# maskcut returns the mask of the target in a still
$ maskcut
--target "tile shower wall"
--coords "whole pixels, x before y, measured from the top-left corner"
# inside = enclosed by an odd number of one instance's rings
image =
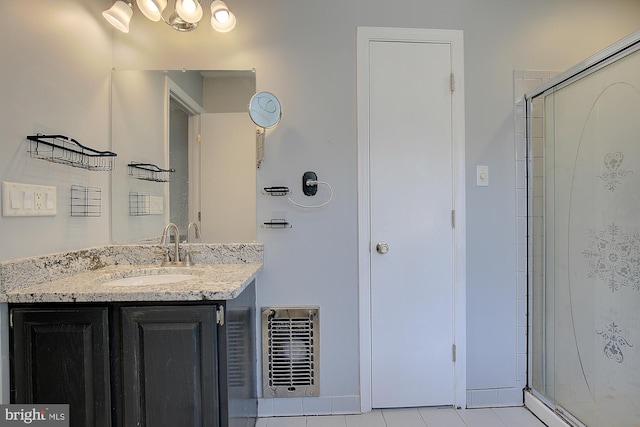
[[[527,364],[527,209],[526,197],[527,193],[526,176],[526,115],[524,100],[524,95],[547,81],[558,73],[553,71],[532,71],[517,70],[513,71],[515,137],[516,187],[516,224],[517,282],[517,298],[515,302],[517,307],[516,368],[516,382],[513,388],[505,388],[474,390],[467,390],[467,407],[505,406],[522,404],[522,389],[526,386]]]
[[[518,264],[518,308],[524,310],[528,310],[527,277],[532,274],[530,261],[527,257],[528,249],[527,235],[531,234],[531,228],[527,229],[527,215],[530,208],[527,204],[527,194],[531,197],[541,197],[541,194],[535,194],[533,182],[537,177],[541,177],[542,171],[532,171],[533,177],[527,188],[526,174],[527,170],[527,144],[526,137],[527,113],[524,99],[524,95],[545,83],[558,74],[558,71],[541,71],[515,70],[514,75],[515,117],[516,127],[515,131],[516,139],[517,200],[518,204],[517,220],[518,224],[517,236]],[[542,157],[542,112],[537,108],[532,114],[531,122],[533,139],[531,143],[532,148],[531,156]],[[531,316],[521,321],[519,318],[518,329],[519,339],[523,339],[526,343],[532,329]],[[531,367],[526,365],[527,361],[527,347],[525,343],[523,355],[518,348],[518,357],[524,359],[525,371],[517,373],[526,379],[527,371]],[[538,216],[539,220],[541,213],[531,213]]]
[[[524,81],[528,79],[530,84],[524,84],[524,88],[520,95],[516,91],[517,115],[522,121],[517,128],[517,132],[521,137],[523,157],[526,158],[527,142],[525,137],[527,120],[531,124],[531,150],[528,164],[526,166],[530,172],[530,178],[527,190],[530,203],[527,206],[527,214],[533,219],[528,225],[527,233],[530,238],[526,243],[529,256],[527,260],[527,276],[533,282],[543,282],[545,277],[534,277],[535,273],[542,276],[544,272],[544,250],[543,245],[533,245],[534,233],[542,233],[544,220],[543,201],[544,188],[542,162],[544,147],[543,128],[543,115],[540,97],[535,100],[530,111],[526,111],[523,95],[547,81],[557,73],[541,72],[528,72],[524,71],[522,76]],[[534,318],[538,323],[544,316],[544,304],[538,300],[539,295],[527,295],[529,316],[527,326],[528,344],[532,351],[531,356],[528,360],[529,387],[533,388],[542,389],[541,383],[546,384],[546,380],[539,377],[538,372],[543,372],[543,370],[534,366],[542,363],[543,357],[540,338],[533,335],[534,328]],[[523,168],[525,168],[524,159],[519,159]],[[537,241],[542,241],[543,236],[539,235]],[[547,370],[546,375],[552,372]],[[515,82],[519,78],[514,78]]]

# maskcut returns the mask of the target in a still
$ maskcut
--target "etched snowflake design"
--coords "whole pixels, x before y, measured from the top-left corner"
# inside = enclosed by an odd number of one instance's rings
[[[605,331],[600,332],[596,331],[597,334],[602,336],[605,341],[604,354],[609,358],[614,360],[618,363],[621,363],[625,360],[622,351],[623,346],[634,347],[622,335],[622,330],[613,322],[611,322]]]
[[[607,230],[598,231],[594,230],[589,231],[590,239],[587,249],[582,252],[588,263],[588,277],[604,281],[613,293],[623,287],[631,287],[636,290],[640,290],[640,234],[636,233],[629,235],[620,232],[616,224],[611,224]]]
[[[619,169],[624,159],[624,155],[620,152],[613,153],[607,153],[604,158],[604,164],[607,171],[597,177],[604,181],[606,186],[610,191],[614,191],[621,182],[620,180],[626,176],[632,173],[632,171],[627,171]]]

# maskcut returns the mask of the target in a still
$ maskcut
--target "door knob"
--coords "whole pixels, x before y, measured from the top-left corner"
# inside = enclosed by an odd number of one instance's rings
[[[385,242],[379,242],[376,246],[376,251],[380,254],[385,254],[389,252],[389,245]]]

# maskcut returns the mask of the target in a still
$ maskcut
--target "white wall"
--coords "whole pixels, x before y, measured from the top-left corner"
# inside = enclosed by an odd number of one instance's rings
[[[17,1],[0,1],[0,94],[0,180],[4,181],[57,186],[57,217],[30,218],[0,218],[0,234],[4,243],[0,246],[0,260],[4,260],[105,244],[109,242],[110,217],[109,212],[110,176],[109,172],[89,172],[85,170],[29,158],[26,136],[38,133],[67,135],[90,147],[100,150],[110,150],[109,100],[111,57],[110,32],[96,17],[109,1],[36,0],[27,2]],[[70,186],[73,184],[102,188],[102,215],[98,218],[70,218]]]
[[[359,367],[357,293],[355,27],[382,26],[462,29],[465,35],[467,214],[468,387],[478,392],[474,404],[504,404],[496,390],[514,390],[518,386],[516,359],[516,222],[513,69],[563,70],[637,29],[640,21],[640,4],[635,0],[514,0],[507,2],[499,0],[399,0],[390,5],[382,0],[360,0],[340,3],[287,0],[244,1],[228,0],[239,21],[234,32],[218,34],[204,24],[192,33],[180,34],[159,23],[147,22],[136,9],[129,36],[113,31],[113,63],[109,63],[109,48],[99,10],[109,1],[59,0],[54,3],[66,12],[61,15],[49,10],[54,2],[28,2],[0,1],[3,102],[0,108],[0,173],[4,180],[32,181],[51,180],[65,185],[76,173],[57,166],[30,167],[36,160],[24,159],[24,136],[29,132],[54,129],[102,146],[108,145],[108,68],[112,65],[119,69],[256,69],[257,89],[273,91],[282,101],[284,116],[280,125],[267,133],[265,160],[258,174],[258,186],[289,185],[301,198],[299,185],[303,171],[312,170],[334,187],[334,202],[320,210],[301,210],[280,199],[258,195],[258,222],[285,216],[294,226],[288,230],[259,230],[258,240],[265,243],[265,268],[258,284],[258,305],[319,305],[321,309],[321,399],[262,401],[261,413],[343,412],[358,409]],[[11,245],[0,248],[1,259],[105,243],[108,214],[104,214],[97,230],[67,224],[68,218],[57,217],[53,228],[44,220],[22,220],[16,228],[14,220],[0,219],[0,232]],[[475,187],[475,165],[489,165],[491,187]],[[54,228],[52,238],[40,239],[40,234]],[[49,25],[45,20],[51,13],[56,19]],[[65,60],[55,64],[53,52]]]

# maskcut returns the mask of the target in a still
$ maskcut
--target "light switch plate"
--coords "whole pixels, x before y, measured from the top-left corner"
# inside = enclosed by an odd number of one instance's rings
[[[3,182],[2,185],[2,216],[6,217],[27,216],[53,216],[57,215],[57,206],[56,187],[48,186]]]
[[[489,186],[489,170],[488,166],[481,165],[477,165],[477,186]]]

